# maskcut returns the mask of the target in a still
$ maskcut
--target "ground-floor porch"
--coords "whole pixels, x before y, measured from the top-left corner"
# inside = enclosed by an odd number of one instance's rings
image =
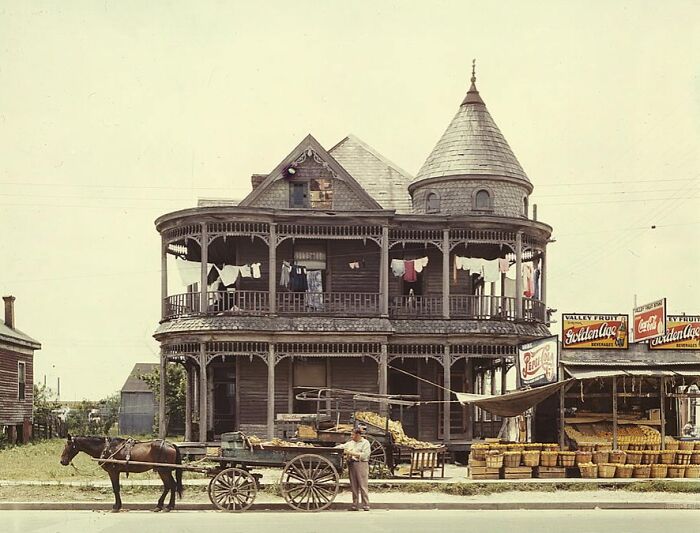
[[[443,442],[460,449],[466,449],[471,441],[496,436],[501,428],[501,419],[475,407],[460,405],[449,391],[501,394],[515,386],[509,382],[509,371],[513,364],[515,345],[343,343],[288,343],[223,341],[163,345],[161,368],[168,364],[181,364],[186,372],[185,439],[203,442],[215,440],[223,433],[237,430],[269,438],[275,437],[275,421],[282,415],[333,411],[339,423],[349,422],[354,410],[381,411],[379,404],[351,399],[353,394],[347,394],[334,403],[299,399],[299,393],[309,387],[326,388],[363,393],[399,395],[414,398],[420,405],[391,407],[390,418],[401,421],[408,436],[424,441]],[[161,406],[161,420],[166,416]]]

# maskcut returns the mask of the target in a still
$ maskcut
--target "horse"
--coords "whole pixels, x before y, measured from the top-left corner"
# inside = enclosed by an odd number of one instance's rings
[[[121,472],[132,473],[141,473],[152,469],[158,473],[163,482],[164,489],[153,511],[171,511],[175,506],[175,494],[182,498],[183,487],[182,482],[182,469],[176,468],[175,480],[171,468],[138,464],[128,464],[129,460],[152,463],[181,464],[181,456],[178,448],[162,439],[142,442],[129,439],[92,436],[73,436],[69,434],[59,462],[66,467],[79,452],[83,452],[96,459],[111,459],[127,461],[127,464],[100,462],[100,467],[109,474],[115,498],[115,502],[112,508],[112,512],[119,512],[122,506],[120,494],[120,476]],[[168,504],[163,510],[163,504],[169,491],[170,499]]]

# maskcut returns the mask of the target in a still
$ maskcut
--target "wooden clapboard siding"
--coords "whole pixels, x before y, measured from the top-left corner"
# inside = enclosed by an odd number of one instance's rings
[[[246,358],[242,358],[239,365],[239,389],[240,401],[239,414],[240,418],[239,423],[240,426],[265,424],[267,416],[267,365],[260,357],[253,357],[252,362]]]
[[[376,362],[368,357],[363,358],[357,357],[331,357],[331,387],[355,391],[378,393],[378,368]],[[353,403],[350,398],[341,402],[341,421],[349,422],[353,407]],[[378,405],[365,402],[355,402],[355,407],[359,410],[368,410],[377,411]]]
[[[32,419],[33,393],[33,356],[19,353],[8,350],[0,349],[0,424],[12,425],[21,423],[26,419]],[[26,378],[25,397],[23,401],[18,401],[18,360],[26,363]]]
[[[290,410],[288,408],[289,388],[289,367],[291,363],[291,358],[285,358],[278,363],[275,368],[275,414],[280,413],[286,413]]]
[[[428,404],[419,406],[419,440],[428,441],[438,440],[438,404]],[[438,364],[436,360],[430,359],[428,361],[420,360],[418,371],[420,377],[431,383],[438,383],[438,374],[442,372],[442,366]],[[438,391],[436,387],[428,383],[421,382],[420,389],[421,401],[434,401],[439,399]]]
[[[361,240],[341,240],[339,241],[329,241],[327,262],[331,291],[336,292],[362,292],[379,293],[380,249],[376,243],[368,240],[365,245]],[[365,261],[359,269],[351,269],[348,264],[355,261]]]

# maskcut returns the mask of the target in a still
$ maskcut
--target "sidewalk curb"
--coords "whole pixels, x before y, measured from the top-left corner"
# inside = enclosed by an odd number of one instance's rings
[[[529,510],[700,510],[700,503],[657,502],[495,502],[447,502],[438,504],[424,503],[380,503],[373,505],[373,510],[462,510],[466,511]],[[0,511],[20,510],[25,511],[111,511],[111,504],[100,502],[0,502]],[[294,512],[289,506],[283,503],[262,503],[252,505],[251,511],[285,511]],[[210,503],[178,503],[177,510],[183,511],[205,511],[216,512]],[[149,511],[153,509],[153,504],[141,503],[125,504],[123,511]],[[339,503],[332,506],[331,512],[349,509],[349,504]]]

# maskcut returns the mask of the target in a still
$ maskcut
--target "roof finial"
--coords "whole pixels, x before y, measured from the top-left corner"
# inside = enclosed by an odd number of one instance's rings
[[[474,84],[476,80],[475,71],[476,59],[473,59],[472,66],[472,72],[471,83]]]

